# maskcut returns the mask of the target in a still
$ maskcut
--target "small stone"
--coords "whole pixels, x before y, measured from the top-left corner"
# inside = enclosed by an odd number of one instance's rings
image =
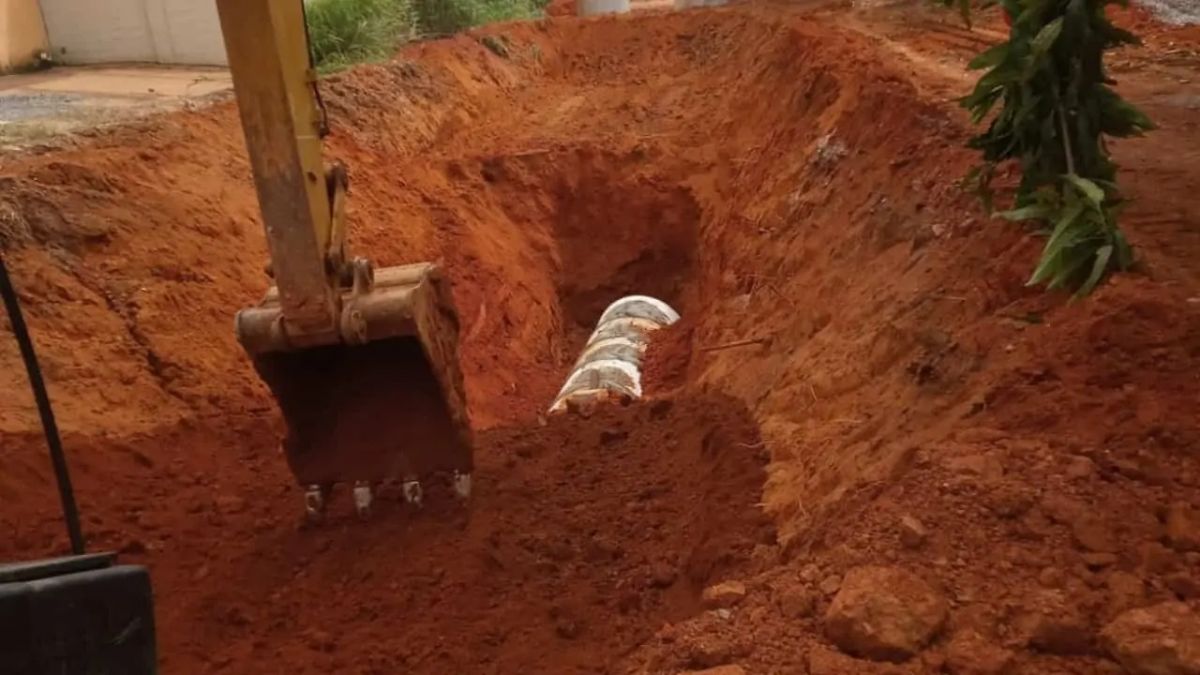
[[[836,575],[830,575],[821,581],[819,585],[821,592],[828,596],[837,593],[842,583],[841,578]]]
[[[899,530],[899,535],[901,543],[905,546],[911,549],[918,548],[924,544],[928,537],[928,531],[921,522],[911,515],[905,515],[900,519]]]
[[[1085,553],[1080,556],[1086,566],[1092,569],[1099,569],[1111,566],[1118,562],[1118,557],[1115,553],[1099,552]]]
[[[1091,642],[1091,631],[1086,618],[1079,608],[1069,603],[1063,593],[1058,591],[1040,591],[1031,597],[1026,606],[1026,614],[1019,620],[1018,624],[1033,646],[1045,652],[1062,655],[1076,655],[1084,653],[1089,649]]]
[[[1177,551],[1200,551],[1200,517],[1190,505],[1182,502],[1174,502],[1168,509],[1166,519],[1166,535],[1169,545]]]
[[[966,630],[955,634],[946,647],[946,655],[945,669],[952,675],[1003,675],[1011,671],[1015,654],[1011,651],[1000,647],[990,642],[977,632],[972,630]]]
[[[825,632],[832,642],[846,653],[876,660],[900,662],[912,657],[933,639],[945,624],[948,612],[948,602],[940,593],[918,576],[901,568],[865,566],[852,569],[846,574],[839,591],[824,617]]]
[[[1200,672],[1200,619],[1182,602],[1167,602],[1149,607],[1129,610],[1119,616],[1106,626],[1101,633],[1102,642],[1108,653],[1133,675],[1194,675]]]
[[[1185,573],[1178,573],[1168,576],[1165,580],[1166,585],[1176,596],[1182,600],[1187,600],[1200,596],[1200,585],[1189,575]]]
[[[1038,580],[1041,585],[1047,588],[1061,588],[1065,582],[1065,575],[1061,569],[1056,567],[1046,567],[1038,574]]]
[[[746,586],[741,581],[727,581],[705,588],[702,594],[702,604],[706,609],[727,608],[735,606],[745,598],[747,591]]]
[[[1083,480],[1095,476],[1097,472],[1096,464],[1088,457],[1080,455],[1074,455],[1068,459],[1064,472],[1065,476],[1069,479],[1076,480]]]
[[[798,576],[804,581],[809,583],[814,582],[820,577],[820,568],[814,564],[808,564],[801,569]]]
[[[777,603],[781,613],[788,618],[798,619],[811,617],[815,613],[817,598],[817,594],[807,587],[796,585],[781,589],[777,594]]]

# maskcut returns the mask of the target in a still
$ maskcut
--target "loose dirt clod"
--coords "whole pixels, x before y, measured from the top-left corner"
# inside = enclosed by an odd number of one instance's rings
[[[1130,610],[1122,614],[1104,628],[1102,638],[1109,653],[1134,675],[1182,675],[1200,672],[1200,619],[1183,603],[1169,602],[1148,607]]]
[[[830,639],[847,653],[877,660],[902,661],[915,655],[940,631],[947,617],[948,605],[943,596],[919,577],[903,569],[882,567],[861,567],[850,570],[846,575],[841,588],[824,617],[825,630]]]
[[[964,630],[955,634],[946,646],[946,669],[952,675],[1003,675],[1011,670],[1016,655],[1010,650],[1005,649],[986,639],[976,631]]]
[[[702,594],[702,601],[705,607],[712,609],[733,607],[745,598],[747,591],[745,584],[739,581],[726,581],[715,585],[705,588]]]
[[[1031,593],[1026,601],[1023,614],[1017,621],[1018,628],[1035,648],[1051,653],[1068,655],[1085,653],[1090,649],[1093,637],[1092,630],[1086,616],[1075,603],[1073,598],[1058,590],[1042,590]]]
[[[929,535],[928,531],[922,523],[912,516],[907,514],[901,517],[899,525],[901,543],[908,548],[917,548],[924,544]]]

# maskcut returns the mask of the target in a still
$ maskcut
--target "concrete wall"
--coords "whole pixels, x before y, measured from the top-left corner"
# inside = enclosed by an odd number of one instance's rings
[[[38,0],[0,0],[0,72],[28,65],[34,61],[37,54],[47,49],[47,38]]]
[[[41,0],[52,55],[56,62],[75,64],[130,62],[201,65],[225,65],[226,58],[214,0]]]

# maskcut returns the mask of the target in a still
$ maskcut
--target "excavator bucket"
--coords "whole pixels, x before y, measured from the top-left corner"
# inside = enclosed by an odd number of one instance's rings
[[[238,313],[237,331],[258,372],[277,399],[287,426],[283,449],[291,469],[301,486],[326,492],[335,483],[351,483],[359,486],[395,482],[411,484],[433,473],[468,477],[472,468],[472,444],[457,353],[458,324],[448,287],[433,264],[418,264],[380,269],[368,279],[342,292],[342,335],[354,336],[353,343],[318,344],[304,348],[291,348],[284,332],[278,290],[273,286],[259,305]]]
[[[258,305],[237,313],[237,336],[276,398],[287,425],[283,448],[293,474],[306,489],[305,500],[310,516],[322,512],[326,493],[336,483],[352,483],[359,514],[367,513],[375,485],[400,480],[407,501],[420,502],[420,478],[440,471],[452,474],[455,491],[464,496],[470,485],[471,443],[462,378],[457,359],[458,324],[450,293],[436,266],[424,263],[375,270],[366,259],[348,257],[346,246],[348,173],[341,164],[325,165],[321,138],[329,131],[307,38],[305,3],[295,0],[216,0],[276,284]]]

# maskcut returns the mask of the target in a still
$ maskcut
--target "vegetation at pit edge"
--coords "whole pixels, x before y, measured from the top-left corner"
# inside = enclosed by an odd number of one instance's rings
[[[386,59],[401,45],[414,39],[447,35],[475,26],[498,21],[535,18],[541,15],[546,0],[304,0],[310,41],[315,64],[323,73],[357,63]]]
[[[1105,15],[1108,4],[1126,5],[1123,0],[983,0],[983,7],[999,5],[1011,24],[1009,39],[979,54],[968,67],[984,71],[972,93],[960,100],[977,124],[991,118],[987,130],[971,139],[969,146],[982,152],[983,164],[972,174],[987,207],[991,209],[991,180],[998,163],[1016,161],[1023,172],[1012,209],[998,214],[1011,220],[1042,222],[1047,241],[1029,283],[1073,289],[1080,295],[1088,294],[1108,272],[1127,269],[1133,262],[1133,253],[1116,221],[1124,200],[1116,181],[1116,167],[1109,154],[1106,137],[1132,137],[1154,128],[1149,118],[1114,92],[1102,62],[1105,50],[1140,42],[1134,34],[1113,25]],[[940,0],[941,4],[958,6],[969,25],[971,0]]]

